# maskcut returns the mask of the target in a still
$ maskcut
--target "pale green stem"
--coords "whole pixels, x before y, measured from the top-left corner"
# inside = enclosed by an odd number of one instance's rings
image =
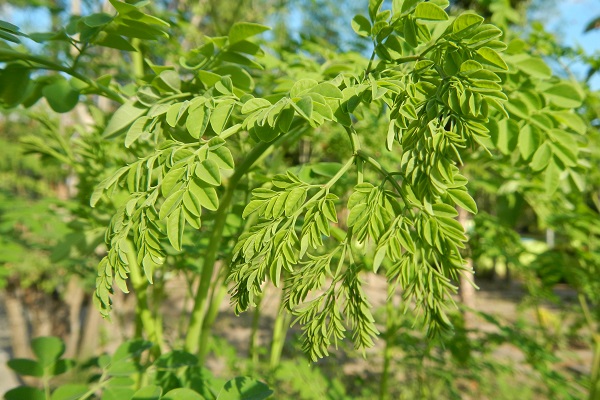
[[[216,213],[209,243],[205,256],[198,289],[195,298],[185,343],[185,350],[192,353],[198,353],[198,348],[206,346],[206,340],[202,339],[202,332],[208,297],[215,264],[219,251],[226,219],[233,197],[236,188],[241,178],[245,175],[255,162],[272,144],[261,142],[254,148],[242,163],[238,167],[230,179],[225,192],[220,201],[219,207]]]
[[[204,359],[208,353],[210,336],[212,327],[218,315],[220,306],[227,292],[227,287],[223,282],[215,281],[216,295],[214,294],[215,290],[213,290],[213,294],[210,296],[208,310],[203,323],[200,342],[205,344],[199,348],[199,358]]]
[[[154,345],[151,351],[154,356],[160,356],[160,349],[164,346],[160,331],[156,327],[156,322],[153,317],[152,313],[148,306],[147,290],[148,282],[144,276],[138,263],[136,253],[132,244],[128,241],[128,247],[126,252],[130,271],[130,278],[133,286],[136,299],[136,314],[139,318],[144,331],[149,339]]]
[[[270,354],[270,362],[269,364],[271,371],[277,368],[280,362],[290,321],[291,317],[283,305],[284,292],[282,290],[281,303],[275,321],[273,329],[273,335]]]
[[[259,325],[260,319],[261,303],[264,297],[263,295],[259,295],[257,299],[253,314],[249,344],[249,357],[251,361],[251,370],[248,375],[251,375],[257,370],[259,361],[258,346],[258,335]]]
[[[133,39],[131,43],[132,45],[137,51],[131,52],[133,76],[137,79],[143,78],[144,74],[144,58],[142,52],[140,48],[140,39]]]
[[[20,60],[41,65],[43,69],[64,72],[84,82],[90,86],[95,88],[109,98],[122,104],[126,101],[121,95],[107,87],[99,84],[95,81],[69,67],[64,66],[45,59],[43,58],[28,54],[12,51],[8,54],[15,59],[13,60]],[[0,49],[0,54],[3,54],[2,49]]]

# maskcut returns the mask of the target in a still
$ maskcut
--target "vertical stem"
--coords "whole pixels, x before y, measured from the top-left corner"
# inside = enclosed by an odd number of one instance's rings
[[[143,54],[140,47],[140,39],[132,39],[132,46],[137,50],[130,53],[132,58],[132,71],[135,78],[139,79],[144,76],[144,59]]]
[[[213,289],[213,293],[210,297],[210,302],[208,308],[202,327],[200,342],[204,344],[203,346],[199,348],[199,358],[204,359],[208,353],[209,346],[208,345],[210,338],[211,329],[218,315],[219,308],[227,292],[227,287],[223,281],[217,281],[214,285],[218,288],[215,294]]]
[[[50,377],[48,374],[48,369],[46,366],[42,380],[43,384],[44,391],[45,397],[46,400],[51,400],[51,392],[49,383]]]
[[[262,295],[258,297],[256,303],[256,307],[254,308],[251,328],[251,332],[249,346],[249,357],[251,361],[251,369],[250,376],[256,371],[259,362],[258,347],[258,334],[260,317],[261,305],[264,296]]]
[[[388,299],[386,305],[386,330],[383,336],[385,343],[383,354],[383,368],[380,380],[379,395],[379,400],[386,400],[389,396],[389,379],[393,345],[391,342],[397,330],[397,321],[396,307],[393,301],[393,295],[394,293],[392,285],[388,283]]]
[[[153,318],[152,313],[148,306],[147,290],[148,282],[143,275],[137,260],[136,253],[132,244],[128,242],[127,256],[129,264],[130,276],[136,298],[136,314],[139,318],[141,325],[146,333],[148,338],[154,345],[151,351],[154,356],[160,355],[160,350],[163,346],[163,340],[160,335],[160,331],[156,327],[156,322]]]
[[[284,292],[282,291],[281,301],[278,313],[276,317],[273,329],[273,336],[271,345],[270,360],[270,369],[273,370],[279,365],[282,353],[291,316],[283,306],[283,300]]]
[[[190,322],[185,343],[185,350],[192,353],[198,353],[199,348],[205,347],[207,338],[203,338],[202,332],[208,296],[216,260],[220,247],[227,214],[229,211],[234,192],[240,180],[248,171],[254,163],[269,147],[272,143],[267,143],[261,142],[251,151],[243,162],[236,169],[230,180],[223,196],[220,200],[219,208],[216,213],[208,247],[205,256],[198,289],[195,297],[193,309],[190,318]]]

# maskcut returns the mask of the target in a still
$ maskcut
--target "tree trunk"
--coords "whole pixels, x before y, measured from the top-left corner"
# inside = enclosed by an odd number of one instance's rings
[[[69,358],[73,358],[77,356],[78,347],[82,333],[81,330],[81,311],[85,295],[80,279],[76,276],[72,274],[67,286],[67,293],[69,294],[65,299],[68,308],[69,328],[69,335],[66,342],[66,349],[65,356]]]
[[[99,312],[92,304],[88,304],[86,312],[85,320],[77,355],[79,359],[84,360],[93,356],[98,352],[99,342],[99,330],[102,318]]]
[[[26,358],[31,357],[31,353],[29,343],[29,338],[28,325],[22,301],[21,290],[18,286],[10,284],[5,291],[4,299],[10,333],[12,352],[12,358]]]
[[[459,292],[461,302],[466,309],[463,314],[465,328],[469,329],[473,328],[474,322],[474,313],[468,309],[474,309],[476,304],[475,279],[473,268],[473,261],[470,254],[465,255],[466,266],[467,270],[462,273],[460,277]],[[461,224],[467,235],[472,223],[472,219],[469,213],[461,208],[458,208],[458,220]]]

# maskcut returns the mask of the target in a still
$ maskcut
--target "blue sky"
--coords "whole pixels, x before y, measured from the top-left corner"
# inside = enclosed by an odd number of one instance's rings
[[[538,7],[539,11],[533,14],[533,18],[543,20],[548,30],[557,35],[564,45],[574,46],[579,45],[589,54],[597,53],[600,58],[600,30],[595,30],[584,34],[583,30],[590,20],[600,15],[600,0],[557,0],[553,1],[543,0],[538,0],[540,4],[548,4],[548,8]],[[10,5],[4,4],[6,13],[1,13],[2,9],[0,7],[0,18],[22,27],[25,32],[48,29],[49,18],[42,8],[34,12],[30,9],[26,12],[11,12]],[[587,71],[581,64],[574,63],[569,66],[574,74],[580,79],[584,77]],[[590,83],[593,89],[600,90],[600,73],[597,73]],[[302,22],[289,21],[292,30]]]
[[[555,5],[550,6],[548,10],[541,9],[538,16],[534,14],[534,18],[541,18],[545,24],[548,31],[556,34],[559,39],[564,45],[575,46],[581,46],[587,54],[596,54],[600,58],[600,28],[587,33],[583,33],[584,28],[593,19],[600,16],[600,0],[556,0]],[[575,63],[570,66],[571,71],[580,79],[584,78],[588,70],[580,64]],[[596,90],[600,90],[600,73],[596,73],[590,82],[591,87]],[[542,4],[546,0],[541,0]]]

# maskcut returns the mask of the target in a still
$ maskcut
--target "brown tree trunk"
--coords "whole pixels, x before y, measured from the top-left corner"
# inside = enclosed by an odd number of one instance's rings
[[[90,303],[87,307],[85,319],[78,350],[77,355],[79,359],[84,360],[97,354],[100,342],[99,339],[99,330],[102,318],[97,309]]]
[[[82,333],[81,330],[81,311],[85,295],[80,279],[76,276],[72,274],[67,286],[67,291],[68,295],[65,299],[68,308],[69,328],[69,335],[66,342],[66,349],[65,356],[71,358],[77,357],[78,347]]]
[[[26,358],[31,357],[31,353],[29,343],[29,336],[28,325],[25,312],[22,301],[21,290],[18,286],[10,284],[5,291],[4,298],[10,334],[12,353],[13,358]]]
[[[465,328],[470,329],[474,327],[474,319],[475,315],[468,309],[475,309],[476,303],[475,278],[473,268],[473,261],[470,254],[465,255],[466,266],[467,270],[462,273],[460,277],[459,292],[461,302],[466,309],[463,314]],[[458,220],[467,234],[472,223],[471,215],[466,211],[461,208],[458,208]]]

